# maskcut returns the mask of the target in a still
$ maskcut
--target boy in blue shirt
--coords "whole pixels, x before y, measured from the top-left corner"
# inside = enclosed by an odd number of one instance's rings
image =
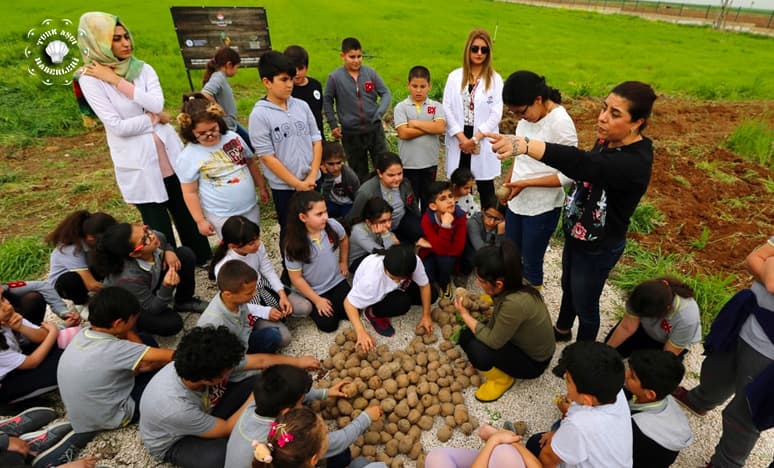
[[[422,210],[427,209],[427,191],[431,183],[435,182],[440,150],[440,140],[439,136],[445,132],[446,124],[442,104],[427,97],[431,87],[430,74],[429,70],[423,66],[415,66],[408,73],[408,84],[409,96],[394,107],[394,124],[399,138],[398,145],[400,158],[403,162],[404,176],[409,180],[414,191],[419,195]]]
[[[322,106],[334,139],[341,139],[351,167],[363,183],[369,176],[368,155],[374,165],[377,156],[388,151],[381,119],[388,108],[391,100],[391,93],[375,70],[362,64],[362,46],[356,38],[348,37],[342,41],[340,57],[345,64],[328,75]]]
[[[284,243],[286,215],[289,210],[289,200],[295,191],[303,191],[314,190],[319,177],[322,152],[321,136],[311,110],[305,102],[291,96],[296,69],[285,56],[272,50],[260,58],[259,71],[262,81],[267,90],[267,95],[257,102],[249,117],[249,130],[250,138],[256,154],[266,170],[265,175],[269,183],[280,227],[280,246]]]

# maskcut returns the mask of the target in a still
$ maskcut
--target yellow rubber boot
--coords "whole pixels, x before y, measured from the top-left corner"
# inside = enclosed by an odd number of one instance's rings
[[[515,380],[514,378],[502,371],[494,367],[493,367],[488,371],[481,371],[481,373],[487,380],[478,389],[475,394],[476,399],[481,402],[492,402],[497,400],[514,384]]]

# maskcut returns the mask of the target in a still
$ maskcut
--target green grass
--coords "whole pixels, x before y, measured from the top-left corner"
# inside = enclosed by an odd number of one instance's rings
[[[725,145],[728,149],[752,161],[770,168],[774,168],[774,128],[762,120],[747,120],[742,122],[726,140]]]
[[[50,249],[43,245],[40,238],[34,237],[20,237],[4,240],[0,246],[0,281],[26,280],[32,278],[39,278],[44,273],[47,266]]]
[[[704,249],[707,245],[711,232],[709,228],[705,226],[702,230],[700,234],[697,238],[690,241],[691,245],[695,248],[699,250]]]
[[[710,275],[694,272],[691,255],[663,254],[660,248],[653,252],[646,251],[635,241],[629,240],[627,244],[624,261],[615,268],[611,276],[611,282],[628,294],[635,286],[643,281],[662,276],[672,276],[683,280],[693,289],[695,297],[700,309],[703,335],[707,333],[712,322],[721,308],[735,292],[732,286],[736,279],[735,275]]]
[[[774,96],[774,39],[716,31],[705,27],[693,27],[648,21],[624,15],[610,15],[486,1],[456,2],[453,7],[441,0],[421,2],[376,0],[356,8],[344,1],[293,1],[267,0],[259,4],[266,7],[273,48],[280,50],[292,43],[304,44],[311,56],[310,75],[323,81],[330,71],[341,64],[337,53],[342,38],[349,35],[360,38],[368,58],[366,63],[377,69],[395,95],[393,101],[405,96],[406,71],[415,64],[428,65],[433,77],[431,96],[440,97],[447,74],[461,64],[461,51],[468,31],[473,28],[498,29],[494,51],[494,66],[504,77],[518,69],[532,69],[546,76],[549,82],[569,96],[601,96],[620,80],[635,79],[652,83],[658,92],[716,99],[754,99]],[[6,72],[0,90],[0,145],[26,145],[42,136],[78,134],[82,125],[71,89],[61,86],[47,87],[26,74],[24,33],[45,18],[68,18],[76,22],[84,10],[103,10],[118,14],[136,37],[136,56],[154,65],[164,89],[168,108],[177,110],[181,94],[189,89],[167,2],[140,1],[131,4],[102,1],[87,6],[73,0],[43,0],[34,3],[22,2],[7,10],[6,27],[1,34],[0,64]],[[242,69],[232,80],[241,116],[244,120],[255,102],[264,93],[255,69]],[[199,87],[201,71],[192,72],[195,86]],[[232,5],[256,5],[253,1],[237,0]],[[224,2],[204,0],[196,4],[217,5]],[[180,0],[172,4],[191,4]]]
[[[630,219],[630,232],[637,233],[649,234],[659,225],[665,223],[665,216],[660,210],[651,203],[646,201],[643,201],[639,203]]]
[[[697,163],[697,167],[706,172],[709,177],[720,182],[730,184],[736,183],[739,179],[732,175],[724,171],[720,167],[720,161],[714,160],[715,161],[704,160]]]

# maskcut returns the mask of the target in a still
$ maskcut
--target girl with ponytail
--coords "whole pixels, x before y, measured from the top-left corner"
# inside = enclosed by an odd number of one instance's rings
[[[555,350],[555,342],[551,320],[540,293],[523,280],[521,257],[515,245],[505,238],[500,246],[485,246],[474,254],[473,261],[478,283],[485,293],[494,299],[493,316],[485,323],[477,321],[464,306],[464,297],[458,296],[455,300],[455,307],[467,326],[460,334],[459,343],[476,369],[486,378],[486,382],[480,386],[475,395],[479,401],[488,402],[497,400],[513,385],[515,378],[530,379],[539,377],[548,366]]]
[[[616,349],[626,359],[635,349],[664,349],[682,358],[692,344],[701,341],[702,335],[699,306],[694,298],[693,290],[685,283],[673,277],[661,277],[640,283],[632,291],[627,300],[625,315],[607,336],[605,340],[608,345]]]
[[[181,136],[188,144],[177,159],[177,172],[180,179],[185,203],[193,218],[200,234],[207,236],[216,235],[220,237],[223,224],[230,216],[241,215],[258,224],[260,216],[254,188],[259,187],[263,204],[269,202],[269,195],[260,169],[253,159],[253,154],[245,141],[236,133],[228,130],[223,109],[217,104],[210,102],[201,92],[184,96],[182,111],[177,117]]]
[[[252,152],[254,150],[249,140],[249,134],[245,128],[239,124],[237,117],[237,105],[228,78],[235,76],[239,69],[241,61],[239,53],[233,48],[224,46],[218,49],[212,59],[208,62],[203,76],[202,93],[208,100],[221,106],[226,114],[224,118],[229,130],[237,133],[246,143]]]

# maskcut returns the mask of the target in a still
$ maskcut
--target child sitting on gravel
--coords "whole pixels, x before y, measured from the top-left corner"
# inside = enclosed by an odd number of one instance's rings
[[[625,376],[625,368],[619,353],[606,345],[598,342],[580,341],[567,346],[562,353],[562,359],[566,366],[564,377],[567,388],[567,399],[571,401],[566,415],[557,430],[533,435],[527,445],[531,449],[537,445],[541,447],[539,457],[544,466],[555,466],[559,464],[595,467],[608,466],[625,467],[632,466],[632,425],[628,406],[622,388]]]
[[[265,442],[253,441],[255,460],[252,467],[288,468],[313,468],[327,454],[324,450],[329,443],[332,435],[329,431],[323,419],[310,409],[306,407],[300,407],[291,409],[279,416],[271,429]],[[388,468],[383,462],[370,462],[362,457],[357,457],[349,466],[353,468]],[[377,417],[382,416],[381,408],[373,406],[366,409],[362,414],[366,414],[373,409]]]
[[[652,468],[669,467],[676,459],[680,450],[688,447],[693,441],[691,428],[685,415],[670,394],[679,384],[683,377],[685,370],[681,360],[669,352],[661,350],[637,350],[632,353],[629,361],[629,368],[626,372],[625,387],[633,395],[629,403],[632,416],[633,444],[633,468]]]
[[[412,246],[393,245],[384,253],[375,253],[365,258],[354,275],[352,288],[344,301],[344,309],[357,334],[357,346],[367,352],[374,347],[374,339],[365,331],[358,310],[365,309],[364,315],[381,336],[393,336],[395,331],[390,322],[390,317],[405,315],[413,304],[422,304],[422,318],[416,328],[431,333],[434,325],[430,316],[430,307],[436,296],[430,284],[423,265],[415,254]]]
[[[323,400],[327,398],[338,398],[347,396],[341,389],[348,381],[343,380],[327,389],[311,389],[312,381],[311,376],[304,370],[286,365],[276,365],[268,368],[259,376],[253,391],[254,401],[249,403],[236,425],[229,439],[225,468],[242,468],[251,465],[251,441],[266,442],[275,419],[295,407],[300,407],[302,403],[309,403],[314,400]],[[355,439],[366,431],[373,421],[380,417],[382,413],[380,406],[370,406],[343,429],[328,434],[329,443],[325,456],[328,468],[343,468],[350,465],[351,460],[349,446],[354,443]]]

